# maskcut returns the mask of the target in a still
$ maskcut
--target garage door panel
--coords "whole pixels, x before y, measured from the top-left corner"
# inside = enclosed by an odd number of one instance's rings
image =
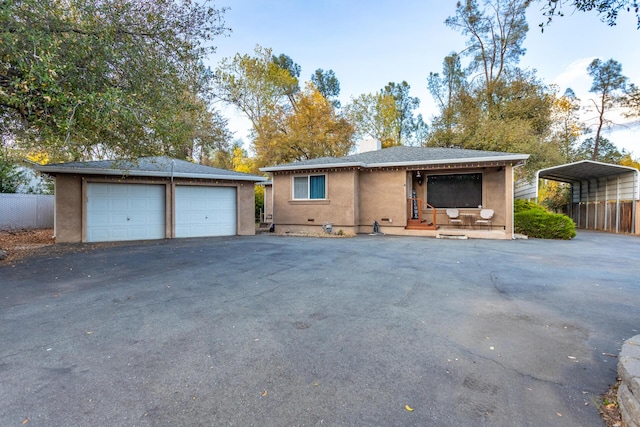
[[[176,237],[225,236],[236,234],[236,189],[232,187],[176,186]]]
[[[87,241],[109,241],[155,239],[165,238],[165,185],[124,184],[95,183],[89,183],[87,189]]]

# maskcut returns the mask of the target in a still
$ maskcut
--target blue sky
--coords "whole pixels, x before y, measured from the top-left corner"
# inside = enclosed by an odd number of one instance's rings
[[[317,68],[333,69],[340,82],[343,106],[352,96],[379,91],[388,83],[406,80],[411,86],[410,95],[420,97],[421,103],[420,111],[427,122],[437,112],[426,86],[428,72],[441,72],[444,57],[454,51],[461,52],[465,47],[465,38],[444,24],[444,20],[455,13],[455,0],[438,1],[398,0],[394,1],[372,0],[312,0],[223,0],[216,3],[218,7],[227,5],[226,23],[232,30],[231,36],[216,39],[217,53],[211,56],[209,64],[213,69],[222,58],[247,53],[252,54],[256,44],[273,49],[274,54],[285,53],[302,67],[301,79],[306,82]],[[535,2],[528,14],[530,29],[524,44],[527,52],[520,62],[520,67],[537,70],[537,75],[546,83],[558,84],[561,94],[568,86],[574,90],[585,106],[590,105],[590,79],[586,72],[587,65],[596,57],[605,60],[613,58],[622,64],[624,74],[633,82],[640,85],[640,34],[633,14],[621,13],[617,27],[608,27],[593,13],[572,12],[565,7],[566,17],[558,18],[541,34],[538,24],[545,20],[539,10],[540,4]],[[620,147],[632,151],[635,157],[640,156],[640,123],[635,121],[605,135]],[[230,120],[230,127],[239,138],[247,139],[248,123],[240,114],[227,107],[222,111]],[[585,110],[584,120],[593,119],[593,114]]]

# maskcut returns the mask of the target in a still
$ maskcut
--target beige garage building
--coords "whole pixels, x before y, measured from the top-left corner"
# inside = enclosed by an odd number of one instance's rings
[[[55,177],[55,232],[56,242],[95,242],[213,236],[251,235],[255,233],[255,207],[254,184],[266,178],[206,166],[166,157],[146,157],[134,161],[112,160],[54,164],[39,166],[38,170]]]
[[[260,169],[272,175],[272,219],[276,233],[299,232],[321,232],[328,229],[350,233],[370,233],[375,221],[383,233],[400,235],[449,236],[500,239],[513,238],[513,169],[524,164],[529,155],[497,152],[444,148],[399,146],[371,151],[338,158],[328,157],[295,162]],[[482,210],[491,210],[492,215],[488,223],[481,219]],[[452,221],[446,210],[459,212],[458,221]]]

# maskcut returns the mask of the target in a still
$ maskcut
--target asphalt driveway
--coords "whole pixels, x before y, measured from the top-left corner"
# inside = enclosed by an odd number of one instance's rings
[[[91,250],[83,245],[71,245],[69,253],[47,252],[14,266],[0,267],[0,426],[63,426],[279,426],[286,425],[399,426],[600,426],[595,399],[616,381],[616,356],[623,340],[640,332],[640,238],[581,231],[573,241],[460,241],[410,237],[368,236],[340,239],[301,238],[272,236],[196,239],[125,244]]]

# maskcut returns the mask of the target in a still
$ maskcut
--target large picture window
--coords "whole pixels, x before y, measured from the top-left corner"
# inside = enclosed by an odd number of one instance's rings
[[[302,200],[313,199],[326,199],[326,179],[325,175],[311,175],[309,176],[299,176],[293,177],[293,199],[297,200],[302,199]]]
[[[473,173],[470,174],[432,175],[427,177],[427,203],[437,208],[476,208],[482,204],[482,173]]]

